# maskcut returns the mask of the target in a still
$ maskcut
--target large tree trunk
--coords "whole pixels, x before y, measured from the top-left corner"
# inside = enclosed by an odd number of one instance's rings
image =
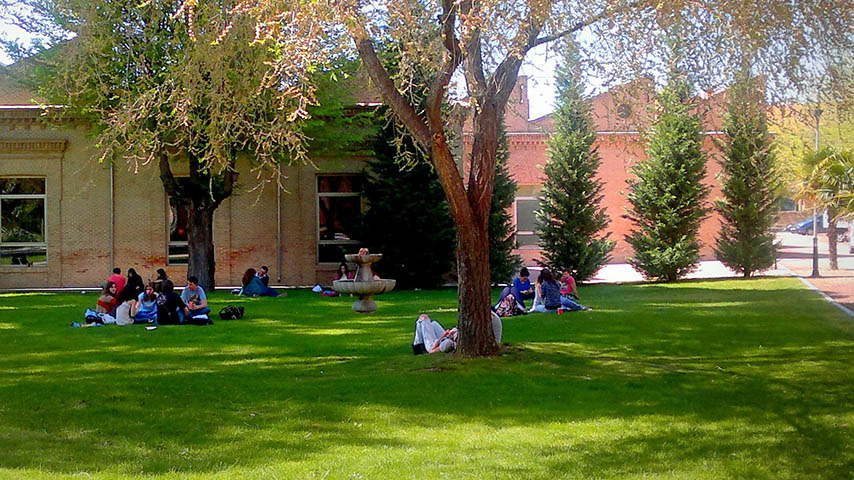
[[[488,232],[483,229],[472,229],[457,234],[457,257],[459,280],[458,292],[459,326],[458,350],[461,355],[470,356],[487,356],[496,354],[499,347],[495,339],[492,329],[490,304],[491,298],[489,259]]]
[[[837,239],[837,229],[835,217],[836,215],[836,211],[832,209],[828,209],[827,214],[829,219],[827,232],[829,255],[830,270],[838,270]]]
[[[190,203],[188,223],[188,276],[196,276],[204,290],[213,293],[215,285],[215,257],[213,237],[213,216],[216,207],[207,202],[202,202],[197,207],[191,199]]]
[[[216,269],[213,236],[213,214],[223,200],[232,195],[234,182],[234,169],[233,164],[221,174],[222,184],[210,192],[211,179],[209,175],[200,169],[197,160],[188,157],[190,169],[189,182],[179,183],[172,173],[168,153],[162,152],[159,159],[160,177],[167,194],[178,204],[188,208],[188,263],[187,276],[196,276],[203,289],[208,292],[213,292],[215,287],[215,273]]]
[[[473,13],[471,2],[456,2],[443,0],[440,19],[443,42],[448,52],[430,81],[423,116],[412,102],[400,93],[375,51],[369,32],[356,23],[351,26],[351,33],[368,73],[384,100],[416,140],[431,153],[431,159],[447,198],[458,236],[457,249],[459,281],[459,353],[468,356],[493,355],[499,350],[491,328],[491,301],[488,234],[488,219],[493,193],[499,122],[503,121],[503,113],[521,67],[523,55],[514,52],[502,61],[488,79],[483,67],[480,31],[476,29],[465,40],[465,49],[455,33],[457,12],[468,15]],[[467,82],[470,96],[474,99],[473,140],[469,177],[464,184],[447,141],[446,128],[446,92],[453,74],[465,59],[467,66]],[[542,26],[541,19],[532,13],[523,34],[518,39],[518,46],[523,53],[549,39],[537,39]],[[583,28],[580,23],[573,30]]]

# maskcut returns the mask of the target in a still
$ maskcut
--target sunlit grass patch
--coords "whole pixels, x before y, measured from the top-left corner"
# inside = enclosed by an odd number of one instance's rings
[[[293,289],[285,299],[242,299],[218,292],[210,297],[214,313],[228,303],[246,306],[246,318],[205,327],[163,326],[151,333],[140,326],[73,329],[66,326],[94,303],[95,295],[64,294],[42,297],[2,297],[0,311],[0,478],[138,478],[142,479],[397,478],[596,478],[719,479],[742,478],[846,478],[854,461],[852,450],[854,330],[851,320],[793,279],[676,283],[673,285],[583,286],[582,302],[595,310],[561,315],[533,314],[504,320],[504,351],[492,359],[466,359],[442,355],[413,357],[410,345],[416,316],[425,312],[448,328],[456,323],[456,291],[391,292],[383,296],[377,312],[363,316],[351,311],[352,297],[329,298]]]

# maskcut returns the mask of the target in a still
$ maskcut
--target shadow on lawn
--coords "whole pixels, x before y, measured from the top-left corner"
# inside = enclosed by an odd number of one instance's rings
[[[791,315],[777,324],[769,324],[768,313],[781,310],[777,299],[790,295],[804,314],[829,307],[806,291],[717,289],[710,300],[709,290],[681,285],[675,298],[671,289],[658,286],[632,288],[616,299],[614,287],[585,289],[585,296],[597,310],[563,315],[530,315],[505,322],[505,339],[514,346],[500,358],[467,360],[444,357],[412,357],[409,349],[415,310],[434,308],[439,296],[406,303],[404,294],[393,297],[397,305],[370,317],[349,313],[349,304],[332,306],[313,297],[293,295],[306,304],[295,319],[277,312],[284,303],[254,302],[250,321],[220,322],[213,328],[173,327],[151,332],[105,327],[91,332],[42,327],[21,318],[12,351],[0,359],[0,399],[4,444],[0,467],[35,468],[62,474],[113,469],[127,474],[180,472],[212,473],[232,465],[257,466],[316,458],[335,450],[419,449],[419,440],[397,431],[469,424],[504,430],[534,430],[558,424],[554,442],[528,442],[507,434],[496,448],[541,459],[551,472],[588,471],[592,477],[607,472],[671,472],[683,465],[695,468],[709,458],[742,454],[763,460],[745,466],[767,465],[768,471],[733,471],[731,476],[772,477],[775,461],[796,474],[813,475],[819,465],[828,479],[850,473],[851,435],[833,423],[851,412],[851,376],[847,368],[854,359],[854,342],[835,331]],[[604,423],[602,435],[572,437],[577,424]],[[387,432],[377,427],[382,419],[397,425]],[[29,332],[48,337],[28,339]]]

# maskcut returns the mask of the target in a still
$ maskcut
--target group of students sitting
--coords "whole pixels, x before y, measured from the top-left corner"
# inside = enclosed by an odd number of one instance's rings
[[[527,267],[521,267],[519,277],[514,279],[513,284],[503,289],[496,304],[493,309],[499,316],[504,317],[530,313],[543,313],[554,312],[561,314],[565,311],[591,310],[578,302],[578,292],[575,280],[568,272],[563,274],[560,284],[557,282],[549,269],[543,267],[533,287],[530,281],[530,275]],[[530,309],[526,309],[525,300],[534,300]]]
[[[167,324],[184,324],[207,325],[213,323],[208,315],[211,311],[208,305],[206,293],[198,283],[198,278],[194,276],[188,277],[186,286],[180,295],[174,293],[174,285],[162,269],[158,269],[158,279],[143,286],[142,278],[133,269],[129,269],[127,280],[122,276],[120,268],[116,268],[108,279],[98,299],[95,310],[87,310],[84,323],[72,322],[71,327],[88,327],[110,324],[123,325],[144,324],[154,325]]]

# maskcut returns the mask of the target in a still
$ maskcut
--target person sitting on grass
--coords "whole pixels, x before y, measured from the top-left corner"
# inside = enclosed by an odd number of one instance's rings
[[[102,316],[113,316],[117,305],[118,289],[116,283],[108,280],[97,302],[95,311]]]
[[[139,295],[133,310],[136,312],[134,316],[134,323],[141,324],[157,324],[157,294],[154,290],[154,286],[153,282],[150,282]]]
[[[87,310],[86,320],[82,323],[75,322],[71,322],[70,327],[80,327],[84,328],[116,323],[115,314],[117,302],[117,288],[114,282],[108,280],[105,286],[99,297],[94,311]]]
[[[245,271],[242,280],[243,286],[239,294],[241,295],[254,297],[265,296],[275,297],[279,295],[277,291],[264,285],[261,280],[257,277],[255,269],[250,268]]]
[[[126,280],[124,276],[121,275],[121,269],[117,267],[113,269],[113,273],[108,277],[107,281],[115,283],[117,287],[116,298],[122,292],[126,284]]]
[[[568,297],[561,297],[561,287],[554,279],[549,269],[544,268],[541,272],[537,280],[537,295],[541,298],[543,303],[536,306],[535,311],[541,313],[556,312],[560,315],[563,311],[586,310],[586,307],[579,304]]]
[[[525,300],[534,299],[535,293],[530,281],[530,273],[526,267],[521,267],[518,277],[514,278],[511,291],[522,306],[523,310],[525,307]]]
[[[269,287],[269,271],[268,266],[264,265],[259,268],[256,275],[265,287]]]
[[[571,273],[566,271],[561,278],[561,295],[564,296],[571,297],[571,299],[576,300],[580,297],[578,295],[577,285],[575,280]]]
[[[124,289],[123,288],[119,295],[119,301],[122,303],[128,300],[136,300],[139,295],[143,292],[145,285],[141,276],[133,268],[129,268],[127,276],[127,282]]]
[[[354,279],[354,272],[350,271],[348,266],[346,262],[340,262],[339,266],[335,276],[333,280],[335,281],[342,280],[350,280]]]
[[[157,275],[156,279],[152,282],[155,292],[159,294],[162,292],[162,285],[164,281],[168,279],[168,277],[164,269],[160,268],[156,270]]]
[[[132,312],[135,306],[136,300],[128,299],[119,303],[115,312],[116,325],[122,326],[133,325],[134,321],[132,315],[136,312]]]
[[[189,316],[189,311],[187,306],[179,295],[174,293],[174,286],[171,280],[163,280],[161,287],[162,291],[158,296],[156,301],[157,305],[157,316],[159,324],[170,325],[177,325],[182,323],[185,316]]]
[[[181,296],[182,301],[186,304],[188,311],[188,315],[192,318],[207,315],[211,311],[209,307],[204,289],[198,283],[198,278],[194,276],[189,276],[187,280],[187,285],[183,290]]]

